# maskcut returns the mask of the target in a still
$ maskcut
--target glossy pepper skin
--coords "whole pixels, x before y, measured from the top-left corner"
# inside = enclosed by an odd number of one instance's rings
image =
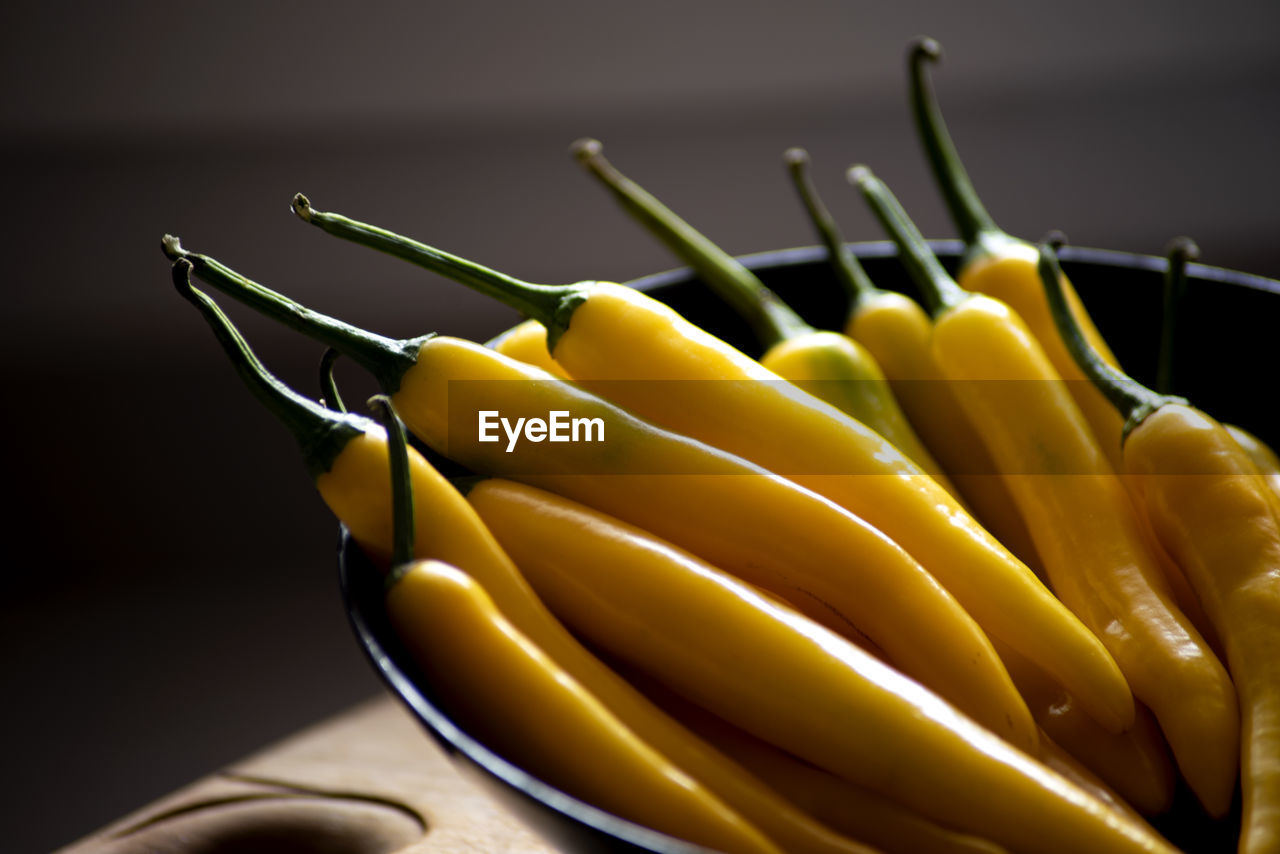
[[[639,673],[623,668],[624,674],[665,709],[708,741],[762,778],[790,801],[828,826],[854,837],[863,839],[886,854],[1005,854],[1006,849],[989,840],[942,826],[882,795],[823,770],[753,736],[682,699]]]
[[[448,275],[537,317],[548,329],[550,353],[578,384],[598,390],[614,402],[662,426],[737,455],[830,499],[897,541],[942,582],[985,631],[1017,648],[1075,691],[1096,717],[1118,731],[1132,721],[1133,698],[1116,664],[1098,640],[1040,582],[941,487],[878,434],[833,407],[803,392],[661,303],[628,287],[598,281],[564,286],[531,285],[381,229],[314,209],[300,196],[293,206],[301,218],[330,232]],[[718,556],[703,555],[717,565],[738,571]],[[834,564],[860,554],[855,548]]]
[[[1070,694],[1022,656],[1002,645],[996,648],[1041,730],[1041,745],[1057,745],[1143,815],[1157,815],[1166,811],[1172,803],[1175,784],[1175,771],[1168,747],[1150,710],[1138,704],[1134,724],[1122,733],[1110,733],[1088,715]]]
[[[790,601],[838,632],[864,633],[900,667],[1012,742],[1034,748],[1036,735],[1030,715],[983,631],[938,581],[895,542],[859,518],[793,482],[714,447],[653,425],[576,385],[473,343],[442,336],[393,342],[311,311],[209,259],[174,247],[171,251],[195,262],[196,273],[236,297],[362,362],[381,382],[412,432],[436,451],[475,472],[509,477],[547,488],[645,528]],[[477,433],[479,412],[500,412],[507,418],[544,416],[553,411],[572,413],[573,418],[598,419],[608,441],[552,444],[484,442]],[[809,397],[788,385],[792,395]]]
[[[1112,464],[1118,467],[1121,419],[1079,370],[1058,333],[1044,297],[1037,270],[1038,252],[1033,244],[1011,236],[998,227],[979,199],[946,127],[928,72],[928,66],[940,58],[942,49],[932,38],[915,39],[909,50],[909,76],[911,84],[911,104],[922,144],[945,203],[966,245],[966,255],[955,278],[962,289],[994,297],[1013,308],[1036,337],[1056,371],[1066,382],[1071,394]],[[1064,276],[1063,285],[1071,310],[1097,351],[1114,364],[1115,360],[1068,279]]]
[[[469,732],[499,755],[556,788],[615,815],[684,840],[730,852],[781,854],[781,850],[630,730],[592,694],[503,616],[483,588],[462,570],[436,560],[415,560],[414,505],[407,440],[389,399],[382,397],[373,399],[388,437],[394,545],[386,595],[386,610],[393,629],[451,715],[466,722]]]
[[[887,537],[835,505],[785,479],[711,447],[646,423],[588,392],[478,346],[460,343],[425,349],[418,365],[404,377],[404,413],[413,431],[428,444],[474,470],[526,482],[563,495],[658,534],[715,564],[792,602],[819,621],[840,632],[863,632],[898,666],[1016,744],[1034,745],[1030,716],[982,631],[936,580]],[[609,440],[604,445],[566,445],[564,453],[529,444],[509,452],[457,430],[458,383],[469,383],[501,394],[470,406],[522,413],[552,408],[603,420]]]
[[[1240,701],[1243,810],[1239,850],[1245,854],[1280,851],[1280,501],[1236,438],[1215,419],[1180,399],[1154,393],[1104,363],[1088,346],[1061,308],[1061,296],[1052,280],[1057,261],[1047,247],[1042,249],[1042,276],[1061,328],[1082,367],[1127,421],[1122,446],[1125,474],[1133,480],[1155,532],[1186,573],[1221,638]]]
[[[932,322],[919,303],[902,293],[876,288],[840,233],[839,227],[818,194],[808,174],[808,155],[803,149],[793,148],[785,154],[794,187],[829,257],[831,268],[850,302],[843,332],[866,349],[892,388],[894,402],[900,406],[909,424],[944,470],[979,522],[1041,579],[1044,573],[1027,528],[1003,479],[997,474],[985,447],[944,377],[930,357],[928,344]]]
[[[1272,492],[1280,496],[1280,458],[1273,449],[1254,434],[1236,425],[1223,424],[1225,428],[1261,473]]]
[[[488,747],[549,784],[615,815],[718,851],[782,852],[722,804],[708,797],[702,786],[672,765],[617,720],[606,707],[508,622],[475,580],[445,563],[426,561],[413,564],[388,592],[387,610],[410,654],[439,694],[445,707]]]
[[[828,831],[777,796],[767,786],[666,715],[590,653],[552,616],[455,487],[411,448],[408,466],[414,497],[416,557],[424,560],[448,558],[484,587],[504,617],[607,706],[632,731],[715,794],[724,803],[775,839],[785,850],[862,854],[862,849]],[[240,373],[256,396],[293,430],[323,499],[372,558],[388,563],[393,550],[389,447],[382,426],[359,416],[327,410],[292,391],[265,371],[215,305],[188,285],[184,266],[191,262],[180,258],[173,268],[181,292],[201,308]]]
[[[896,242],[914,278],[937,308],[931,346],[935,360],[954,381],[973,422],[979,426],[999,469],[1007,475],[1057,595],[1101,638],[1120,665],[1136,697],[1148,705],[1159,721],[1181,770],[1209,813],[1218,817],[1228,811],[1234,787],[1239,726],[1235,692],[1225,668],[1185,615],[1177,608],[1132,500],[1034,336],[1007,305],[987,296],[964,292],[943,270],[887,188],[863,166],[850,175]]]
[[[760,364],[874,430],[962,502],[959,493],[913,430],[870,351],[843,333],[813,328],[745,266],[692,227],[641,186],[622,174],[604,157],[598,140],[579,140],[571,149],[576,159],[618,200],[620,206],[697,273],[710,289],[745,319],[753,330],[762,349]]]
[[[1026,851],[1035,835],[1039,851],[1121,850],[1161,844],[1142,822],[1122,816],[959,714],[936,696],[839,637],[786,608],[778,607],[731,577],[672,548],[643,531],[528,486],[488,480],[471,490],[472,504],[548,605],[577,633],[685,697],[763,739],[852,782],[881,793],[937,822]]]
[[[569,379],[568,375],[552,358],[546,346],[547,334],[546,329],[538,321],[530,319],[522,322],[511,328],[492,343],[493,349],[506,356],[537,367],[551,374],[564,379]]]

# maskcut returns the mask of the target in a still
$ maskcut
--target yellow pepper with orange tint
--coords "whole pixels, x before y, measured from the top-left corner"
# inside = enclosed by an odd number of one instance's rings
[[[1211,815],[1222,816],[1230,806],[1235,781],[1239,723],[1235,691],[1227,672],[1209,645],[1176,605],[1131,498],[1036,339],[1009,306],[990,297],[965,291],[948,276],[889,190],[866,167],[855,167],[850,175],[900,249],[900,256],[936,311],[931,346],[934,359],[953,382],[971,419],[979,428],[1000,471],[1006,475],[1034,539],[1055,593],[1100,637],[1119,664],[1136,697],[1148,705],[1158,719],[1184,776]]]
[[[783,852],[721,803],[710,797],[698,782],[670,764],[501,615],[492,600],[470,576],[440,561],[419,561],[405,568],[387,594],[387,611],[407,649],[450,713],[465,722],[469,732],[499,755],[563,791],[611,813],[687,841],[728,852]]]
[[[763,779],[794,804],[823,823],[847,835],[864,840],[886,854],[1006,854],[1006,849],[987,839],[945,827],[890,798],[803,761],[701,709],[637,671],[618,664],[623,675],[677,719]]]
[[[1239,852],[1249,854],[1280,851],[1280,501],[1238,440],[1221,424],[1183,399],[1153,392],[1107,364],[1093,351],[1063,308],[1063,296],[1055,284],[1057,263],[1051,249],[1041,247],[1041,277],[1063,335],[1082,368],[1126,422],[1122,448],[1125,474],[1131,478],[1157,535],[1187,575],[1225,647],[1227,663],[1239,694],[1242,734],[1240,750],[1243,808]]]
[[[530,284],[374,226],[315,210],[300,195],[293,205],[299,217],[331,233],[440,272],[509,304],[547,326],[550,353],[583,389],[589,388],[658,425],[736,455],[830,500],[897,542],[944,585],[985,631],[1016,648],[1070,688],[1104,725],[1119,731],[1133,720],[1133,697],[1123,676],[1102,644],[1041,582],[932,479],[878,434],[828,404],[805,393],[656,300],[628,287],[598,281],[559,286]],[[719,503],[690,503],[687,491],[674,497],[700,524],[672,518],[677,512],[652,510],[667,525],[683,525],[686,534],[697,535]],[[867,552],[854,548],[823,558],[829,568],[859,563]],[[793,538],[795,549],[813,551],[805,536],[793,529],[769,542]],[[597,472],[615,472],[604,480],[617,482],[617,460],[601,460]],[[741,499],[742,487],[725,489],[727,503]],[[729,571],[740,569],[713,555],[702,555]],[[887,640],[873,639],[901,663]],[[759,557],[739,556],[749,566],[759,566]],[[830,533],[813,536],[813,542],[830,543]],[[747,530],[741,536],[756,541],[762,532]],[[662,533],[650,523],[640,526]]]
[[[790,609],[777,606],[727,574],[645,532],[579,504],[511,481],[487,480],[472,488],[468,499],[550,608],[577,634],[699,706],[806,761],[908,807],[935,822],[1020,850],[1071,852],[1163,848],[1163,843],[1142,821],[1121,808],[1105,804],[956,712],[948,704],[856,647]]]
[[[445,710],[488,748],[557,789],[621,817],[681,839],[728,852],[782,854],[781,850],[630,730],[596,698],[499,612],[492,598],[472,576],[442,561],[416,559],[415,503],[405,431],[387,397],[373,399],[389,442],[389,476],[393,519],[391,568],[386,580],[386,611],[395,633],[440,699]]]
[[[421,559],[448,560],[480,584],[505,618],[599,700],[630,730],[734,811],[760,828],[786,850],[807,850],[838,854],[865,854],[863,848],[827,830],[779,797],[766,785],[665,714],[591,654],[552,616],[458,490],[412,448],[407,465],[414,495],[414,528],[422,532],[414,555]],[[368,419],[326,409],[292,391],[264,369],[214,303],[189,285],[186,276],[193,262],[184,257],[176,240],[166,242],[166,250],[179,256],[173,268],[179,290],[201,310],[252,393],[293,431],[322,498],[375,561],[387,565],[393,552],[393,518],[389,468],[390,450],[384,429]],[[196,257],[201,267],[225,270],[214,262]]]

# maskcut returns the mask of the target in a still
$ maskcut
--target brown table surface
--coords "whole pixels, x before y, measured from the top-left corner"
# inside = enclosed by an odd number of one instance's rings
[[[361,704],[186,787],[61,850],[58,854],[131,854],[135,852],[317,852],[356,854],[393,851],[408,854],[468,852],[539,854],[553,850],[458,771],[427,733],[388,695]]]

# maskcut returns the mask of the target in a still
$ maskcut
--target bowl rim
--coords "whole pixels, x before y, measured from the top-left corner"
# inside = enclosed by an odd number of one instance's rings
[[[1161,273],[1165,272],[1168,263],[1165,257],[1104,248],[1064,245],[1058,249],[1058,259],[1067,264],[1086,264]],[[738,255],[735,259],[754,271],[828,260],[827,248],[817,245],[803,245]],[[1268,292],[1280,293],[1280,280],[1219,266],[1193,262],[1186,265],[1187,278],[1211,282],[1222,282]],[[625,284],[645,291],[677,283],[694,275],[690,266],[680,266],[628,280]],[[889,258],[899,255],[897,245],[889,240],[853,241],[844,244],[860,258]],[[964,254],[966,243],[957,239],[934,239],[925,241],[936,256],[944,260],[957,260]]]

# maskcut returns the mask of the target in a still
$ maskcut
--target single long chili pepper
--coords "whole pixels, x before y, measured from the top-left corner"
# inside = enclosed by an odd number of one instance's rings
[[[1057,263],[1052,252],[1042,248],[1041,270],[1047,293],[1063,334],[1082,368],[1124,418],[1123,455],[1125,473],[1133,479],[1157,535],[1182,566],[1221,637],[1239,698],[1242,715],[1241,753],[1243,808],[1239,851],[1248,854],[1280,851],[1280,503],[1241,446],[1220,423],[1182,398],[1158,394],[1104,363],[1093,351],[1061,309],[1062,299],[1053,281]]]
[[[888,189],[864,167],[854,167],[850,175],[900,249],[900,257],[936,312],[931,347],[935,360],[953,381],[973,422],[979,427],[1000,470],[1005,473],[1034,538],[1055,592],[1102,639],[1119,664],[1136,696],[1150,707],[1160,723],[1183,774],[1211,815],[1222,815],[1230,805],[1235,779],[1238,712],[1230,679],[1210,647],[1174,603],[1135,506],[1041,347],[1011,307],[993,298],[963,290],[946,273]]]
[[[1076,851],[1160,845],[1143,821],[1103,804],[982,728],[973,726],[938,697],[824,628],[759,596],[741,582],[634,527],[526,485],[490,480],[475,486],[468,498],[548,606],[576,633],[693,702],[753,734],[843,778],[883,794],[933,820],[1019,850]]]
[[[910,424],[942,466],[980,522],[1042,579],[1043,573],[1033,541],[1005,483],[996,472],[989,453],[942,374],[932,360],[927,347],[932,322],[919,304],[905,294],[876,287],[848,245],[808,176],[808,155],[803,149],[792,148],[786,156],[793,184],[829,256],[830,263],[850,302],[844,330],[849,337],[865,346],[885,375]]]
[[[1166,269],[1163,281],[1161,325],[1156,374],[1157,392],[1170,394],[1176,371],[1176,329],[1186,289],[1186,270],[1188,263],[1198,257],[1198,247],[1189,238],[1181,237],[1171,241],[1166,251]],[[1148,530],[1177,605],[1189,618],[1221,658],[1224,654],[1216,629],[1204,613],[1203,607],[1183,570],[1163,546],[1151,528],[1149,517],[1141,507],[1142,499],[1130,488],[1131,495],[1139,507],[1139,516]],[[1111,361],[1112,368],[1120,369],[1119,365]],[[1055,253],[1060,246],[1052,243]]]
[[[914,39],[909,48],[909,72],[912,110],[927,159],[952,218],[967,248],[956,278],[962,289],[992,296],[1011,306],[1027,325],[1064,381],[1113,465],[1117,464],[1121,423],[1114,410],[1085,379],[1066,350],[1046,305],[1037,272],[1037,251],[1033,244],[1009,235],[998,226],[979,199],[946,127],[927,68],[941,57],[941,46],[929,37]],[[1114,365],[1114,358],[1070,282],[1064,277],[1063,284],[1073,311],[1093,345]]]
[[[604,156],[599,141],[585,138],[572,145],[573,156],[618,200],[620,206],[697,273],[710,288],[750,324],[763,351],[758,361],[767,369],[829,403],[874,430],[947,489],[957,500],[964,500],[908,422],[873,355],[861,344],[842,333],[814,328],[772,291],[750,270],[677,215],[645,189],[618,171]]]
[[[827,830],[783,800],[758,779],[701,740],[663,712],[591,654],[548,611],[457,489],[412,448],[408,449],[414,497],[416,558],[444,561],[462,569],[483,586],[505,618],[571,674],[640,737],[708,788],[712,793],[787,850],[858,854],[863,850]],[[377,563],[388,564],[393,549],[389,454],[385,431],[372,420],[326,409],[294,392],[266,371],[215,304],[188,284],[189,261],[180,258],[173,267],[179,290],[199,307],[253,394],[294,433],[322,499],[349,530],[353,538]]]
[[[659,425],[733,453],[823,495],[893,538],[941,581],[987,632],[1008,642],[1068,686],[1109,727],[1120,731],[1132,721],[1133,701],[1127,684],[1105,647],[1041,583],[938,484],[873,431],[828,404],[803,393],[744,354],[680,317],[673,309],[631,288],[599,281],[560,286],[531,285],[393,233],[334,214],[315,211],[301,195],[293,205],[299,216],[324,230],[440,272],[516,307],[547,326],[549,351],[579,384],[600,390],[609,399]],[[856,550],[833,562],[862,556]]]
[[[443,336],[395,342],[308,310],[203,255],[188,253],[173,240],[165,246],[171,254],[190,259],[197,274],[229,294],[350,356],[376,376],[413,432],[431,448],[475,472],[507,476],[546,487],[648,529],[785,598],[837,631],[862,631],[902,669],[1008,740],[1035,750],[1035,724],[985,635],[953,597],[901,547],[865,522],[818,495],[731,454],[652,425],[584,389],[478,345]],[[476,424],[482,412],[500,413],[510,424],[559,412],[572,419],[600,424],[600,441],[563,442],[557,445],[481,438]]]
[[[1162,394],[1174,395],[1177,360],[1176,333],[1181,305],[1185,296],[1187,263],[1198,258],[1198,247],[1188,238],[1174,238],[1166,254],[1168,265],[1164,283],[1163,308],[1159,356],[1154,390]],[[1273,493],[1280,495],[1280,456],[1262,439],[1238,425],[1223,423],[1224,427],[1237,442],[1264,477]]]
[[[405,431],[387,397],[373,399],[388,437],[394,538],[390,573],[387,578],[386,610],[395,633],[441,699],[447,712],[488,748],[552,786],[595,807],[666,834],[717,850],[781,854],[781,850],[638,736],[582,685],[501,614],[490,595],[467,573],[442,561],[414,559],[413,496]]]

